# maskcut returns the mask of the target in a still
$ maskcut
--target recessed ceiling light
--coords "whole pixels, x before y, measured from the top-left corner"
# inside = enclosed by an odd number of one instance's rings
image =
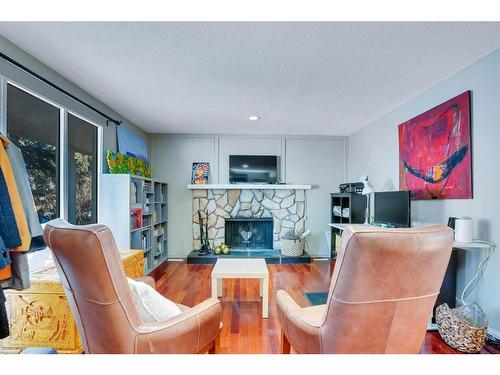
[[[256,121],[260,119],[260,117],[255,115],[251,115],[253,116],[249,116],[248,119],[248,120],[252,121]]]

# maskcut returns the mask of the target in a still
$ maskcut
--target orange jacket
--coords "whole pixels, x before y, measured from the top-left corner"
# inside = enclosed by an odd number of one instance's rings
[[[9,279],[13,276],[12,275],[11,265],[9,265],[1,269],[0,270],[0,281],[4,280]]]
[[[13,276],[12,275],[11,265],[9,265],[1,269],[0,270],[0,281],[7,280],[5,279],[9,279]]]
[[[25,251],[29,250],[31,242],[31,236],[28,224],[17,187],[17,185],[13,173],[9,158],[5,149],[10,143],[8,139],[0,135],[0,167],[4,175],[11,202],[18,228],[19,233],[21,240],[21,246],[8,250],[13,251]]]

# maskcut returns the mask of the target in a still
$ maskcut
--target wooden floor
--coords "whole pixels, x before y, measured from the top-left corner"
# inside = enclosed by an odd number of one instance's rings
[[[316,261],[309,264],[279,265],[268,265],[270,277],[269,319],[262,319],[258,280],[234,279],[225,280],[222,300],[223,308],[223,322],[224,326],[221,332],[221,352],[234,354],[257,353],[279,353],[280,343],[280,329],[278,321],[274,296],[277,290],[284,289],[302,306],[308,305],[303,293],[308,292],[327,291],[334,265],[334,261]],[[210,276],[213,265],[189,265],[183,262],[167,262],[154,272],[158,291],[175,302],[190,306],[197,304],[210,297],[211,289]],[[428,332],[420,353],[443,354],[451,354],[460,353],[444,343],[437,332]],[[482,353],[498,352],[492,347],[483,348]]]

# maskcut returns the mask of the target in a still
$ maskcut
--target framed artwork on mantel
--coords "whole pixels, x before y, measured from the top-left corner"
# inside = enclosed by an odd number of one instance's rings
[[[417,200],[442,199],[472,199],[472,169],[470,91],[467,91],[399,125],[399,184],[400,190],[410,190],[412,199]]]
[[[209,168],[209,163],[207,162],[194,162],[192,166],[192,174],[191,183],[194,184],[200,185],[204,184],[208,184]]]

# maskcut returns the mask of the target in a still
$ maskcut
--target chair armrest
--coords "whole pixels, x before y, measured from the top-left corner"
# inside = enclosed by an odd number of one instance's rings
[[[320,329],[323,323],[323,314],[309,311],[309,309],[300,307],[290,295],[285,290],[279,290],[276,295],[276,300],[279,319],[283,332],[286,336],[295,350],[300,353],[321,353],[321,336]]]
[[[210,298],[197,305],[166,321],[150,323],[144,323],[138,327],[135,348],[135,353],[182,353],[187,354],[192,353],[196,353],[211,343],[218,336],[221,326],[222,310],[220,301],[215,298]]]
[[[276,300],[279,312],[283,312],[287,316],[294,315],[299,320],[305,324],[314,327],[320,327],[323,322],[323,316],[315,313],[310,313],[307,308],[304,308],[298,305],[294,299],[284,290],[278,290],[276,296]]]
[[[134,280],[139,282],[143,282],[154,288],[156,287],[154,278],[153,278],[150,276],[142,276],[144,277],[139,277],[134,279]]]

